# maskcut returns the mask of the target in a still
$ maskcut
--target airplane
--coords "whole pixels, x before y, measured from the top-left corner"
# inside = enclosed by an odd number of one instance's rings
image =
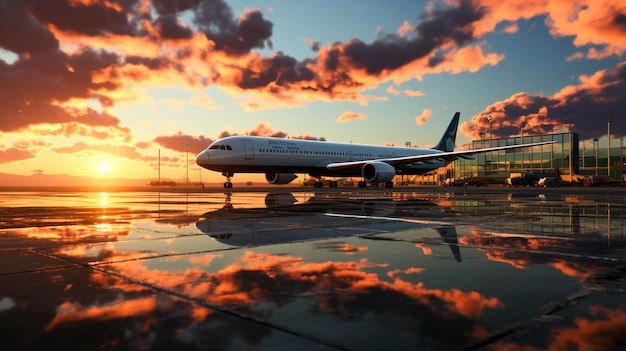
[[[363,177],[358,183],[358,187],[365,187],[369,184],[373,185],[384,184],[386,188],[393,187],[393,179],[397,174],[406,175],[417,175],[427,173],[444,166],[459,158],[472,159],[475,154],[487,152],[535,146],[553,143],[553,141],[503,146],[471,150],[454,151],[456,136],[460,113],[456,112],[438,144],[432,148],[416,148],[372,145],[252,136],[232,136],[217,140],[196,156],[196,163],[203,168],[222,173],[226,178],[223,188],[232,188],[231,178],[236,173],[264,173],[268,183],[277,185],[288,184],[298,177],[295,173],[307,173],[317,180],[313,187],[323,187],[322,177]],[[337,188],[337,181],[330,181],[329,187]]]

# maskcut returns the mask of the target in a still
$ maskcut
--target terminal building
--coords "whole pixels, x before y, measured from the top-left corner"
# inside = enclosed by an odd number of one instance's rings
[[[623,139],[611,139],[609,144],[606,138],[580,141],[578,133],[559,133],[555,134],[519,136],[496,139],[483,138],[472,142],[467,147],[477,149],[509,145],[549,141],[554,141],[554,143],[534,147],[490,152],[478,154],[473,160],[458,159],[447,167],[439,170],[435,173],[416,178],[414,183],[442,185],[449,179],[458,180],[478,180],[483,183],[497,183],[504,184],[506,180],[514,174],[534,174],[538,176],[553,176],[558,174],[563,181],[574,181],[578,178],[596,176],[609,177],[614,180],[624,181],[626,169],[624,164],[626,157]]]

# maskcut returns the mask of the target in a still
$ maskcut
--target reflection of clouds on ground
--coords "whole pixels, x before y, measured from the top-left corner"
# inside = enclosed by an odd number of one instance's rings
[[[166,289],[179,291],[194,298],[201,298],[212,304],[227,305],[248,309],[254,308],[260,304],[270,302],[277,306],[283,306],[297,296],[310,296],[316,300],[318,308],[326,312],[337,313],[350,309],[349,303],[359,300],[363,296],[380,294],[397,295],[398,299],[411,300],[445,314],[470,318],[479,318],[485,309],[501,308],[502,304],[495,297],[486,297],[474,291],[465,292],[458,289],[430,289],[422,282],[415,284],[403,280],[399,274],[419,274],[424,270],[420,268],[410,268],[402,271],[392,270],[387,273],[393,280],[382,279],[375,273],[368,273],[364,269],[376,267],[387,267],[387,264],[376,264],[366,260],[342,262],[330,261],[317,263],[307,262],[304,258],[287,255],[264,254],[248,251],[226,266],[214,272],[206,270],[206,261],[212,261],[218,257],[211,255],[198,258],[180,258],[203,265],[186,268],[182,271],[172,271],[151,269],[138,262],[129,262],[115,267],[117,273],[155,284]],[[368,312],[363,309],[359,314]]]
[[[179,194],[164,201],[129,203],[125,213],[116,204],[125,197],[95,196],[89,208],[21,208],[5,222],[14,228],[1,229],[0,258],[7,263],[0,272],[0,323],[12,323],[14,334],[3,333],[6,348],[44,348],[71,338],[71,348],[149,348],[155,345],[220,349],[275,346],[277,335],[292,340],[284,345],[306,348],[319,341],[351,349],[388,347],[393,348],[459,349],[474,345],[487,345],[510,350],[561,349],[574,345],[580,349],[619,349],[626,326],[624,305],[617,302],[624,290],[624,270],[615,266],[623,249],[618,206],[612,206],[611,243],[599,233],[604,226],[589,227],[587,218],[575,220],[571,216],[588,215],[602,208],[584,201],[585,209],[572,209],[573,204],[543,202],[541,212],[527,205],[508,204],[512,199],[467,195],[460,199],[453,194],[393,197],[377,202],[317,196],[311,201],[295,201],[293,196],[233,193],[225,196],[232,207],[224,211],[224,194],[185,202],[186,194]],[[520,327],[533,332],[532,341],[516,332]],[[537,284],[550,283],[549,288],[527,294]],[[480,209],[494,212],[487,222]],[[78,223],[58,225],[71,219],[74,212]]]
[[[623,305],[613,308],[594,305],[575,308],[578,316],[567,326],[554,326],[548,329],[546,338],[542,342],[540,347],[529,344],[523,341],[511,341],[507,340],[495,343],[494,349],[515,351],[520,350],[568,350],[572,349],[581,350],[618,350],[623,348],[626,338],[624,331],[626,327],[626,313]]]
[[[588,242],[564,237],[552,239],[548,238],[537,238],[532,235],[523,236],[524,234],[501,236],[490,234],[486,234],[478,227],[471,227],[471,236],[461,236],[458,241],[464,245],[471,246],[484,253],[490,261],[505,263],[519,269],[542,265],[553,267],[566,276],[577,278],[581,282],[594,275],[607,269],[611,265],[610,261],[590,264],[584,253],[593,247]],[[605,246],[605,251],[611,250]]]
[[[454,288],[444,289],[428,288],[424,282],[413,283],[403,280],[404,275],[418,275],[423,272],[423,268],[410,268],[402,270],[386,270],[382,276],[366,271],[373,268],[387,268],[388,264],[371,262],[367,259],[343,262],[339,261],[309,262],[301,257],[260,253],[247,251],[227,259],[223,254],[207,254],[166,258],[155,262],[140,260],[101,266],[128,280],[95,271],[90,278],[90,284],[99,290],[108,291],[109,298],[101,297],[93,301],[64,301],[56,307],[56,315],[47,325],[49,332],[61,326],[95,319],[100,323],[128,318],[137,314],[155,314],[149,309],[162,310],[162,303],[144,295],[152,292],[151,285],[162,291],[171,291],[176,295],[188,297],[189,301],[203,301],[211,306],[258,318],[270,318],[271,323],[282,323],[271,319],[271,315],[282,309],[289,313],[310,315],[306,318],[330,314],[342,320],[357,320],[372,315],[385,319],[394,315],[400,324],[392,326],[414,336],[415,329],[432,336],[432,345],[436,345],[443,332],[440,327],[447,324],[458,325],[460,329],[455,329],[456,339],[451,345],[465,343],[486,332],[478,322],[486,310],[503,308],[502,303],[495,297],[487,297],[475,291],[464,291]],[[186,310],[184,318],[198,322],[197,318],[209,318],[209,314],[199,310]],[[314,303],[303,312],[296,302],[303,299]]]

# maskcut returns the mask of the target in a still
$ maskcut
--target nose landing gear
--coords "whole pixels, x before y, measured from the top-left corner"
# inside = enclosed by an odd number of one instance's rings
[[[224,188],[228,189],[232,188],[233,185],[231,181],[231,177],[235,176],[234,175],[234,173],[224,172],[221,174],[226,177],[226,181],[224,184]]]

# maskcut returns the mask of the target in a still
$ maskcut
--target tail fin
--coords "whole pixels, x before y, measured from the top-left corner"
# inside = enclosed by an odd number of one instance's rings
[[[439,143],[433,148],[439,150],[446,152],[454,151],[458,124],[460,116],[460,112],[456,112],[453,118],[447,128]]]

